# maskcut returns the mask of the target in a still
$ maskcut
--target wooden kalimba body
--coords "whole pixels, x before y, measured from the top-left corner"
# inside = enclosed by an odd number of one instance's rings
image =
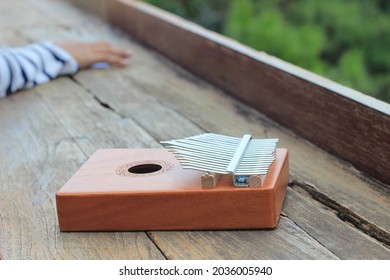
[[[243,188],[234,186],[231,174],[206,174],[211,176],[219,175],[219,180],[213,180],[215,187],[204,181],[205,175],[203,171],[184,169],[176,157],[166,149],[102,149],[95,152],[90,158],[56,194],[58,218],[61,231],[130,231],[153,230],[199,230],[276,228],[282,207],[288,182],[288,150],[278,148],[273,152],[274,159],[260,185],[251,186]]]

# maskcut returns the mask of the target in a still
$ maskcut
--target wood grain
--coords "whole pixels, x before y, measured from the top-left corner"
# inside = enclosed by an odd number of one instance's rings
[[[110,0],[108,6],[108,17],[112,23],[127,31],[133,36],[155,49],[177,63],[242,101],[265,114],[269,117],[335,155],[349,162],[358,169],[386,184],[390,184],[390,177],[387,172],[390,168],[390,105],[341,86],[274,58],[251,50],[237,43],[139,1],[125,0]]]

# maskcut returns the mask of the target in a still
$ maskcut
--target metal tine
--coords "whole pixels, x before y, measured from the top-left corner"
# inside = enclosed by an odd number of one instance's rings
[[[252,143],[252,142],[249,144],[248,149],[256,149],[262,147],[276,147],[277,143],[275,142],[270,142],[266,141],[268,142],[262,142]]]
[[[184,159],[193,160],[205,160],[210,162],[211,161],[221,163],[226,163],[227,165],[228,161],[229,163],[228,158],[224,159],[218,158],[212,158],[205,156],[199,156],[185,155],[175,154],[177,159],[180,160]]]
[[[255,161],[253,161],[241,162],[239,166],[250,166],[262,164],[269,164],[273,162],[275,160],[270,159],[269,160]]]
[[[256,161],[256,159],[261,160],[265,158],[275,158],[274,155],[270,154],[255,154],[257,155],[252,155],[246,156],[242,159],[245,160],[251,160],[255,159]]]
[[[222,163],[214,163],[210,164],[210,162],[202,161],[183,160],[182,161],[181,159],[181,164],[188,165],[200,165],[205,168],[218,168],[222,170],[227,172],[226,169],[226,164]]]
[[[249,143],[251,144],[247,147],[250,149],[255,149],[263,147],[276,147],[277,143],[274,143],[265,142],[261,143]]]
[[[185,161],[180,163],[182,164],[180,165],[187,166],[197,166],[201,167],[205,170],[217,169],[224,172],[227,172],[226,167],[225,165],[221,165],[217,164],[209,165],[208,163],[202,162],[189,162]]]
[[[276,144],[274,143],[262,143],[260,144],[252,145],[247,148],[252,150],[255,149],[257,149],[266,147],[268,148],[272,148],[276,147]]]
[[[274,155],[270,154],[256,154],[254,155],[248,155],[244,157],[242,161],[245,161],[250,160],[248,161],[255,160],[261,160],[270,158],[275,159]]]
[[[257,157],[259,158],[260,157],[274,157],[274,153],[264,152],[258,152],[254,153],[247,153],[243,156],[246,158]]]
[[[259,151],[265,151],[274,152],[274,151],[276,147],[276,145],[264,145],[264,146],[248,147],[248,149],[247,150],[252,152]]]
[[[223,160],[218,160],[216,161],[212,160],[202,157],[186,157],[180,156],[177,158],[181,160],[179,161],[189,161],[198,162],[203,161],[209,163],[221,164],[228,165],[229,163],[229,161]]]
[[[267,157],[274,157],[273,153],[269,153],[262,152],[260,153],[246,153],[243,158],[251,158],[256,157],[254,158]]]
[[[191,137],[188,138],[201,139],[216,139],[220,141],[220,140],[225,141],[223,140],[230,141],[241,141],[241,139],[240,137],[236,137],[230,136],[222,135],[211,133],[206,133],[204,134],[199,135]]]
[[[213,161],[214,162],[224,163],[228,163],[230,158],[223,158],[215,157],[211,158],[211,157],[206,155],[194,156],[188,155],[178,154],[174,153],[175,157],[179,160],[186,160],[184,159],[193,160],[205,160],[209,162]]]
[[[184,141],[179,141],[181,142],[170,143],[169,147],[170,146],[179,147],[188,147],[193,148],[194,146],[199,147],[205,148],[207,147],[211,148],[231,150],[235,150],[235,146],[229,145],[220,145],[216,143],[201,143],[197,141],[192,142]]]
[[[203,158],[208,160],[212,160],[223,161],[225,162],[229,160],[231,157],[222,155],[223,156],[218,156],[218,157],[214,155],[210,156],[212,155],[205,153],[193,153],[185,151],[181,151],[179,152],[177,151],[172,153],[175,155],[181,158]]]
[[[170,149],[168,150],[175,154],[186,153],[198,154],[203,155],[210,157],[211,155],[215,157],[231,158],[233,154],[234,153],[230,153],[219,151],[215,151],[211,153],[211,151],[209,150],[195,149],[195,150],[188,148],[184,149]]]
[[[240,138],[236,138],[232,139],[232,138],[216,137],[188,137],[190,138],[186,138],[173,140],[171,141],[178,141],[182,140],[189,141],[205,141],[222,142],[235,143],[240,141]]]
[[[242,168],[237,170],[236,172],[251,172],[251,174],[255,174],[259,171],[265,170],[269,168],[268,166],[261,166],[263,167],[249,168]]]
[[[266,167],[263,167],[265,168],[259,168],[249,169],[245,169],[237,170],[235,174],[242,173],[247,173],[248,175],[252,175],[257,174],[261,172],[266,171],[270,168]]]
[[[254,157],[259,158],[264,158],[262,157],[266,158],[268,157],[270,158],[275,157],[274,153],[268,153],[262,152],[260,153],[246,153],[243,158],[247,158],[249,159]]]
[[[276,147],[260,147],[262,148],[252,149],[247,149],[246,154],[257,154],[255,153],[263,154],[261,153],[266,154],[272,154],[274,152],[275,148]]]
[[[209,169],[211,170],[207,169],[207,170],[203,168],[196,166],[182,166],[183,169],[188,169],[200,171],[205,172],[212,173],[225,174],[229,174],[224,171],[219,170],[215,169]]]
[[[240,142],[241,139],[239,138],[230,138],[224,137],[211,136],[207,137],[191,138],[186,138],[184,139],[189,139],[199,141],[209,141],[218,142],[235,143]]]
[[[189,158],[183,157],[185,158],[177,158],[182,162],[204,162],[205,164],[214,165],[227,166],[229,162],[223,161],[210,161],[209,159],[201,158]]]
[[[181,163],[194,164],[201,164],[205,166],[214,167],[218,167],[226,169],[227,166],[226,163],[223,163],[213,162],[211,165],[210,162],[209,162],[202,160],[181,160]]]
[[[248,148],[247,151],[248,153],[248,151],[252,153],[253,152],[259,151],[260,152],[268,152],[272,153],[274,151],[275,147],[276,146],[264,146],[264,147]]]
[[[268,170],[259,172],[254,173],[242,172],[237,172],[233,175],[266,175],[268,172]]]
[[[202,152],[185,150],[177,150],[173,151],[170,151],[176,156],[186,157],[199,158],[206,158],[209,160],[217,159],[222,160],[229,161],[230,157],[231,159],[231,154],[221,153]]]
[[[261,161],[267,159],[274,159],[276,158],[272,155],[261,155],[260,157],[258,156],[250,156],[243,158],[244,159],[240,162],[251,161]]]
[[[233,174],[241,173],[245,173],[253,175],[257,174],[264,171],[268,170],[268,168],[266,165],[265,167],[251,168],[236,170],[237,171]]]
[[[272,150],[276,147],[276,143],[275,145],[274,143],[270,144],[265,143],[261,145],[257,145],[253,146],[253,145],[248,147],[249,150],[254,150],[268,148]]]
[[[199,154],[206,155],[209,157],[215,157],[219,156],[224,158],[229,157],[227,158],[231,158],[233,154],[232,152],[227,152],[220,150],[207,149],[203,150],[202,149],[198,147],[197,149],[193,149],[193,150],[189,148],[181,149],[169,149],[169,151],[171,151],[175,153],[179,153],[183,152],[183,154],[186,153],[194,154],[195,155]]]
[[[263,165],[265,166],[251,167],[239,168],[238,167],[237,172],[239,172],[254,170],[264,170],[269,168],[269,165]]]
[[[216,157],[211,158],[206,156],[191,156],[185,155],[175,154],[175,157],[179,160],[183,160],[187,159],[190,160],[205,160],[209,162],[216,161],[214,162],[225,163],[229,163],[229,158],[223,158],[223,159]]]
[[[210,154],[226,155],[230,156],[234,154],[234,151],[218,150],[209,148],[205,149],[201,147],[182,147],[178,148],[170,147],[166,147],[170,150],[175,151],[184,151],[202,153],[211,155]]]
[[[201,146],[206,146],[219,147],[223,147],[229,149],[234,149],[239,144],[234,145],[227,143],[215,142],[205,141],[187,140],[180,140],[175,143],[177,145],[187,144]]]
[[[253,139],[251,143],[256,144],[254,143],[263,142],[273,142],[277,143],[279,140],[279,138],[266,138],[262,139]]]
[[[238,137],[235,137],[231,136],[223,135],[212,133],[205,133],[203,134],[197,135],[189,137],[185,137],[184,139],[212,139],[229,140],[238,140],[238,141],[242,138]]]
[[[234,150],[220,149],[212,147],[193,146],[189,145],[184,145],[179,147],[169,146],[165,146],[169,149],[172,150],[176,150],[178,151],[183,150],[195,152],[203,152],[205,153],[210,152],[214,153],[217,152],[223,154],[234,154]]]
[[[196,165],[184,164],[182,166],[183,169],[193,169],[205,172],[213,172],[223,174],[229,174],[226,171],[221,169],[215,168],[204,167],[200,165]]]
[[[253,163],[248,163],[242,164],[237,168],[244,168],[262,166],[267,166],[273,163],[273,161],[267,161],[269,162]]]
[[[257,166],[266,166],[272,163],[274,161],[265,161],[267,162],[255,163],[249,163],[241,164],[238,168],[254,167]]]
[[[269,164],[264,164],[266,165],[258,166],[251,166],[241,167],[236,170],[238,171],[247,170],[262,169],[267,168],[271,165]]]
[[[261,162],[248,162],[240,164],[239,168],[249,167],[258,166],[262,166],[269,165],[273,163],[273,161],[265,161]]]
[[[261,161],[245,162],[240,164],[240,166],[254,166],[267,164],[271,164],[274,160],[264,160],[266,161]]]

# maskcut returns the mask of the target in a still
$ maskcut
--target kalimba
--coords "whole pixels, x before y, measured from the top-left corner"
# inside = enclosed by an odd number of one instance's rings
[[[254,139],[248,134],[240,138],[209,133],[175,140],[163,141],[166,149],[99,149],[86,162],[65,184],[56,194],[57,212],[61,231],[130,231],[153,230],[200,230],[273,228],[277,225],[282,207],[288,182],[288,153],[286,149],[276,147],[278,139]]]

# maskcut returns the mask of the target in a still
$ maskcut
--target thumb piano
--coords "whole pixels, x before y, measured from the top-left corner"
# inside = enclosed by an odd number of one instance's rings
[[[273,228],[277,226],[285,195],[288,182],[288,150],[283,148],[276,148],[278,139],[253,139],[249,134],[239,138],[215,134],[207,133],[187,138],[161,142],[167,149],[101,149],[96,151],[56,194],[57,212],[61,231],[126,231],[161,230],[200,230]]]

